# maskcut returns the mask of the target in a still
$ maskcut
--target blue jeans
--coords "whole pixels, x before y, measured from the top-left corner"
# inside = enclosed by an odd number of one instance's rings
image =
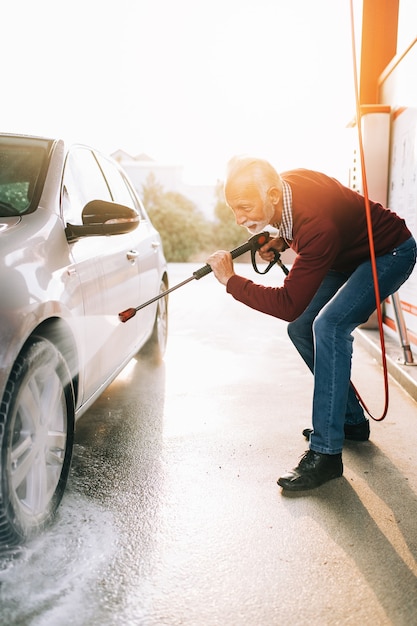
[[[329,271],[306,310],[294,321],[288,324],[288,333],[292,341],[314,376],[314,387],[312,417],[313,431],[310,440],[310,449],[324,454],[336,454],[342,451],[344,440],[344,423],[356,424],[365,420],[364,412],[350,384],[353,337],[352,333],[355,328],[366,321],[376,308],[376,304],[371,261],[366,261],[351,273]],[[377,268],[379,288],[381,301],[398,290],[411,274],[416,261],[416,242],[412,236],[408,240],[384,256],[377,257]]]

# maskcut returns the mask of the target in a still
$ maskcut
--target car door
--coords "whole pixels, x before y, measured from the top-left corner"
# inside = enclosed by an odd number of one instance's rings
[[[137,342],[137,333],[138,320],[133,319],[127,324],[122,324],[118,318],[118,312],[131,305],[139,296],[139,273],[131,234],[127,233],[122,235],[85,237],[70,243],[70,252],[73,263],[71,271],[77,274],[80,282],[84,307],[84,317],[77,322],[82,325],[84,339],[81,371],[84,375],[84,402],[106,382],[134,350]],[[112,201],[113,199],[107,182],[92,151],[84,146],[75,146],[70,150],[65,163],[62,198],[65,223],[82,224],[82,211],[87,202],[97,199]]]
[[[140,200],[123,171],[117,167],[115,163],[101,154],[95,154],[98,162],[109,184],[113,200],[118,203],[133,208],[138,211],[140,218],[139,225],[131,235],[133,242],[133,250],[140,277],[140,290],[135,301],[133,292],[130,296],[130,304],[124,308],[137,306],[150,300],[158,293],[159,289],[160,270],[158,261],[161,243],[159,236],[150,222]],[[153,327],[157,304],[156,303],[142,309],[136,314],[137,328],[137,340],[141,346],[151,332]],[[109,276],[108,271],[105,271],[105,277]],[[106,292],[110,293],[110,284]]]

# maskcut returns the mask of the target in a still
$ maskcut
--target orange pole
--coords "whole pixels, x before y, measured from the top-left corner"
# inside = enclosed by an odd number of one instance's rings
[[[379,102],[378,85],[378,79],[381,73],[396,54],[399,4],[399,0],[363,0],[362,33],[360,75],[360,92],[359,96],[360,104],[374,104]]]

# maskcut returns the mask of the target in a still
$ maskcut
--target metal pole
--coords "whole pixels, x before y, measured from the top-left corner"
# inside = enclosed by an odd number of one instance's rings
[[[404,318],[398,291],[391,295],[396,321],[397,331],[399,335],[404,354],[404,365],[415,365],[412,352],[411,353],[410,343],[408,339],[408,333]]]

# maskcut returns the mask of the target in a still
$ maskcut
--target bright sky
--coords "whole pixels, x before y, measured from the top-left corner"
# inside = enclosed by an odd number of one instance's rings
[[[1,78],[0,130],[62,137],[91,144],[109,154],[121,148],[134,156],[143,152],[158,160],[184,165],[186,181],[213,184],[223,178],[226,161],[236,153],[250,153],[270,159],[280,171],[294,167],[311,167],[337,176],[340,171],[340,154],[345,156],[346,125],[355,115],[349,0],[14,0],[2,3],[0,10],[2,33],[0,40]],[[355,19],[360,21],[360,10],[355,8]]]

